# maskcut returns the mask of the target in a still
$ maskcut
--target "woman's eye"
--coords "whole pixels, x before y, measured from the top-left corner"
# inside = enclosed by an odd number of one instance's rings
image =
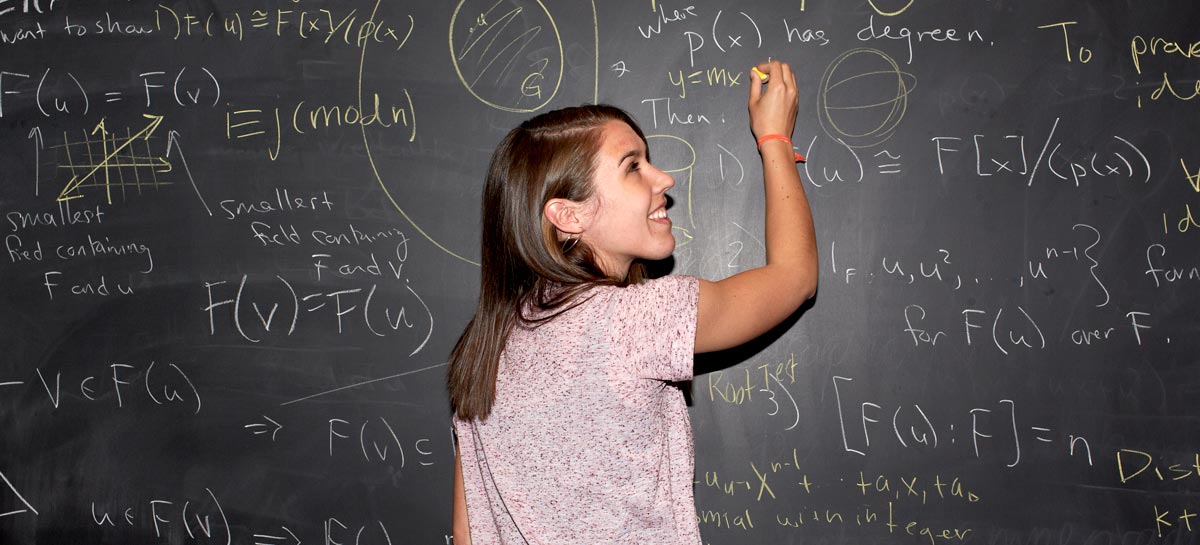
[[[630,171],[634,171],[639,170],[640,164],[640,163],[636,161],[632,161],[629,168]]]

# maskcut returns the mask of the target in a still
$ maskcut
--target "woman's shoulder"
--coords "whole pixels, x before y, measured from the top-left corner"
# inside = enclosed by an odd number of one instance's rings
[[[698,303],[699,287],[699,278],[687,275],[667,275],[640,283],[623,286],[598,286],[596,292],[599,298],[611,304],[635,308],[641,311],[654,312],[682,306],[694,306]]]
[[[674,274],[647,280],[641,283],[633,284],[621,287],[613,286],[614,290],[623,290],[616,292],[629,295],[672,294],[672,293],[685,294],[698,290],[698,278],[688,275]]]
[[[548,321],[553,322],[562,318],[591,320],[597,318],[591,314],[598,312],[603,316],[610,317],[624,309],[633,309],[640,312],[662,310],[668,307],[693,306],[697,304],[699,289],[699,278],[687,275],[668,275],[639,283],[622,286],[616,285],[595,285],[577,294],[575,301],[554,312],[536,310],[531,307],[525,308],[525,317],[535,322],[550,317]]]

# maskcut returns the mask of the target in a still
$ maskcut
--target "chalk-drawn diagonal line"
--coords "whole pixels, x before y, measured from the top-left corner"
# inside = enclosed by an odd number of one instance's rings
[[[486,37],[491,38],[479,53],[479,61],[481,62],[494,45],[496,41],[500,38],[500,34],[512,24],[515,19],[523,10],[522,8],[517,8],[503,15],[500,19],[493,23],[472,43],[472,47],[481,40]]]
[[[498,57],[523,38],[528,35],[528,37],[514,53],[510,55],[507,63],[498,72],[495,83],[499,84],[501,80],[525,48],[534,41],[541,31],[541,27],[536,27],[527,31],[508,43],[497,55]],[[549,64],[549,58],[545,58],[534,62],[533,65],[542,64],[543,66],[539,69],[539,73],[545,70],[545,66]]]
[[[202,195],[190,171],[179,140],[179,133],[173,130],[168,132],[168,141],[166,157],[170,157],[173,150],[178,156],[184,171],[195,193],[205,208],[207,213],[212,216],[213,212]]]
[[[1046,152],[1052,141],[1058,124],[1060,119],[1056,117],[1045,143],[1035,163],[1027,183],[1027,187],[1031,187],[1035,176],[1043,158],[1045,157]]]
[[[3,472],[0,472],[0,478],[4,483],[21,502],[27,508],[0,514],[0,517],[4,517],[29,511],[32,511],[35,515],[39,514],[37,510],[20,494],[8,479]]]
[[[333,393],[374,383],[393,379],[430,370],[446,366],[449,362],[442,363],[418,369],[404,372],[384,377],[376,378],[318,393],[282,403],[279,405],[284,406]]]
[[[745,233],[761,247],[765,249],[764,243],[755,235],[736,222],[732,222],[734,226],[740,230]]]
[[[492,31],[496,29],[496,24],[505,20],[509,20],[519,14],[522,8],[516,8],[501,16],[501,18],[490,24],[488,24],[486,29],[473,39],[469,39],[463,44],[464,46],[458,55],[459,60],[465,58],[479,41],[488,36]],[[484,18],[504,1],[500,0],[490,8],[483,16]]]
[[[147,141],[161,123],[164,117],[148,114],[142,114],[151,121],[148,125],[123,143],[110,151],[105,148],[105,157],[97,163],[94,159],[90,162],[96,165],[88,171],[81,177],[73,177],[63,189],[56,200],[63,201],[82,197],[82,195],[68,196],[98,171],[102,167],[106,167],[108,162],[127,147],[136,139],[141,138]]]
[[[477,83],[489,70],[496,61],[519,42],[521,46],[511,53],[508,63],[505,64],[505,69],[512,63],[529,44],[533,42],[542,29],[539,27],[534,27],[522,33],[515,38],[511,40],[501,49],[497,52],[491,55],[487,62],[480,70],[475,79],[471,81],[470,86],[474,87]],[[488,46],[480,55],[480,61],[484,60],[484,56],[490,53],[492,44],[500,36],[496,36]],[[503,73],[503,69],[499,72]]]

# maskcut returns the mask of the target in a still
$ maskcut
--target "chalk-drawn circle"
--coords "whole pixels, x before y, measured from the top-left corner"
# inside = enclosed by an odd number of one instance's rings
[[[901,70],[898,64],[889,55],[876,49],[858,48],[846,52],[830,63],[821,79],[818,95],[818,111],[820,122],[827,135],[852,147],[861,148],[874,146],[889,139],[902,120],[907,109],[907,98],[917,84],[915,76]]]
[[[398,200],[399,193],[393,193],[394,187],[385,181],[378,161],[372,147],[372,139],[368,137],[367,123],[358,123],[362,138],[363,149],[374,179],[391,205],[417,233],[421,237],[443,252],[465,263],[478,266],[478,262],[457,252],[439,240],[444,238],[439,235],[436,239],[434,233],[422,227]],[[369,104],[364,89],[368,52],[372,40],[366,40],[361,44],[357,72],[357,100],[359,112],[364,111],[364,104]],[[417,122],[416,114],[409,101],[409,111],[412,115],[412,131],[409,137],[410,144],[415,138]],[[369,21],[375,21],[383,0],[377,0],[369,17]]]
[[[455,9],[450,21],[449,42],[452,64],[461,83],[475,98],[487,105],[504,111],[525,113],[537,111],[553,99],[561,85],[565,64],[561,37],[553,17],[541,1],[503,0],[499,2],[472,0],[461,0]]]

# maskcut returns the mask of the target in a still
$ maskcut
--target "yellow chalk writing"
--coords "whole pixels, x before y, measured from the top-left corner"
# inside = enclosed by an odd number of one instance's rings
[[[1140,35],[1135,35],[1130,42],[1130,52],[1135,69],[1138,74],[1142,74],[1141,57],[1145,55],[1155,56],[1159,54],[1170,55],[1179,55],[1188,59],[1200,57],[1200,40],[1181,45],[1180,43],[1153,36],[1148,39]]]
[[[272,35],[278,38],[295,37],[304,40],[317,40],[324,44],[339,43],[362,49],[369,43],[396,45],[397,50],[405,46],[415,27],[415,20],[410,14],[400,23],[375,18],[374,14],[364,18],[356,8],[344,13],[323,8],[313,11],[276,8],[220,13],[191,13],[160,4],[154,10],[156,29],[177,40],[182,38],[231,36],[239,41],[245,40],[247,32]]]

